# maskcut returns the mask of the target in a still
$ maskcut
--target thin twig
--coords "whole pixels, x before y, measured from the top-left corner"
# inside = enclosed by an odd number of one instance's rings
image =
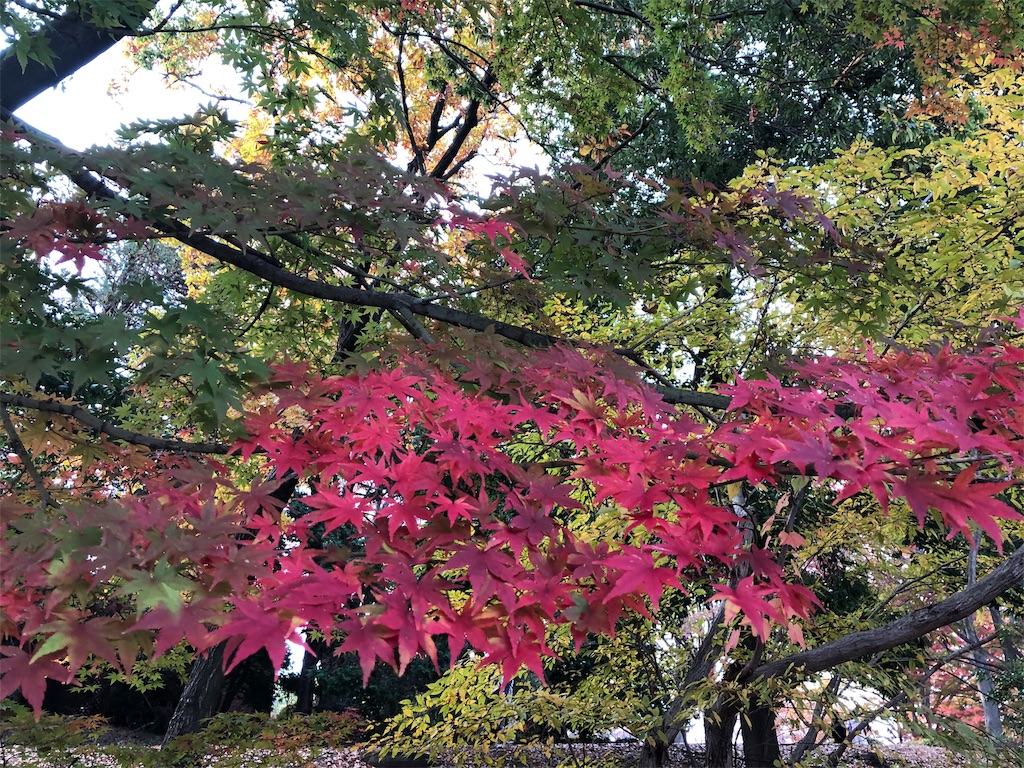
[[[401,31],[398,35],[398,41],[396,63],[399,85],[401,106],[404,126],[413,155],[413,159],[409,164],[407,170],[422,173],[426,172],[424,155],[415,137],[412,126],[408,105],[408,93],[405,76],[404,56],[405,33]]]
[[[208,454],[228,454],[232,447],[228,444],[201,442],[195,443],[156,437],[124,429],[103,420],[83,408],[54,400],[33,398],[25,396],[0,392],[0,406],[10,405],[69,416],[88,428],[116,440],[157,450],[187,453]]]
[[[55,507],[59,506],[51,497],[42,478],[36,470],[33,459],[19,436],[4,402],[0,399],[0,418],[10,441],[10,446],[20,459],[22,466],[22,472],[27,474],[40,497],[42,507]]]

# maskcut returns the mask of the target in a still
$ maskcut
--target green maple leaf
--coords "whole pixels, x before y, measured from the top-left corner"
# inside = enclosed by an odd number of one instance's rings
[[[181,574],[176,568],[165,561],[161,560],[154,567],[151,573],[143,573],[127,582],[122,589],[123,594],[134,595],[140,612],[162,607],[177,617],[186,604],[186,594],[191,592],[195,586],[193,582]]]

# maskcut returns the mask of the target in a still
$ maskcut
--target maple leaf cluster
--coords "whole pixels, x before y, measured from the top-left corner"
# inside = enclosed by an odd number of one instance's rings
[[[297,363],[278,366],[264,392],[257,392],[233,461],[257,462],[268,481],[243,487],[224,463],[157,456],[133,478],[55,513],[8,505],[0,559],[2,635],[0,697],[18,689],[38,708],[46,677],[66,680],[93,655],[128,668],[140,650],[158,655],[182,640],[201,651],[224,641],[232,664],[265,647],[279,668],[287,639],[302,643],[299,630],[310,626],[345,637],[339,651],[356,651],[367,677],[379,658],[402,669],[419,653],[435,660],[442,637],[455,657],[468,646],[502,667],[507,678],[524,666],[541,675],[547,627],[567,623],[580,643],[590,633],[613,634],[623,612],[651,613],[666,590],[685,590],[692,583],[712,584],[730,615],[764,639],[775,626],[788,626],[793,638],[817,601],[770,549],[751,546],[744,508],[725,488],[738,482],[781,486],[797,475],[838,490],[841,498],[868,491],[884,506],[902,498],[922,522],[934,510],[951,534],[971,535],[974,525],[1000,543],[999,519],[1021,517],[996,497],[1024,467],[1024,349],[1005,345],[974,353],[896,354],[855,361],[822,358],[795,371],[795,387],[775,380],[738,382],[730,388],[732,408],[721,424],[700,422],[666,403],[614,355],[561,348],[470,357],[450,350],[398,355],[380,370],[323,379]],[[286,506],[274,494],[287,481],[297,481],[298,495]],[[778,540],[791,548],[803,540],[792,535]]]
[[[104,261],[102,246],[116,240],[146,239],[153,234],[143,223],[130,217],[120,220],[108,217],[94,210],[81,201],[62,202],[41,201],[31,214],[14,220],[0,222],[3,228],[0,240],[19,242],[41,259],[53,253],[58,254],[57,264],[72,261],[79,272],[84,268],[85,260]]]

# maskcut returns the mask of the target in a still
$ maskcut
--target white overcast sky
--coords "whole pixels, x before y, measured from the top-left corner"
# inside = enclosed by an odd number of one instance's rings
[[[115,46],[79,70],[56,87],[48,90],[16,111],[16,115],[30,125],[57,138],[63,143],[75,149],[84,149],[92,145],[110,143],[120,125],[142,119],[162,119],[194,113],[198,107],[209,102],[210,98],[193,89],[168,89],[159,74],[144,70],[134,71],[134,66],[125,57],[121,44]],[[111,90],[111,83],[123,80],[120,94]]]

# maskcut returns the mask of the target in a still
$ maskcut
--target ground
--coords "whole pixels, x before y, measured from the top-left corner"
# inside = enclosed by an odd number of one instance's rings
[[[845,768],[857,768],[885,766],[895,768],[962,768],[965,764],[963,757],[956,757],[937,748],[916,744],[903,744],[883,748],[878,755],[862,746],[848,750],[841,764]],[[526,753],[526,768],[549,768],[558,765],[568,768],[626,768],[637,765],[639,744],[573,744],[560,746],[562,759],[547,756],[536,750]],[[326,750],[309,759],[299,756],[293,761],[282,755],[271,761],[268,753],[255,750],[247,758],[229,760],[231,768],[263,768],[270,765],[279,768],[373,768],[365,759],[366,751],[359,746],[343,750]],[[94,754],[80,754],[71,759],[42,761],[36,756],[14,754],[9,747],[0,756],[0,766],[15,768],[64,768],[67,764],[79,768],[113,768],[112,762]],[[155,749],[161,739],[157,735],[111,728],[102,739],[103,744],[119,744],[144,750]],[[671,750],[669,768],[690,768],[700,765],[700,747],[689,750],[679,745]],[[458,763],[452,758],[436,764],[438,768],[454,768]],[[219,768],[225,761],[212,759],[206,768]],[[484,763],[462,762],[462,768],[477,768]],[[404,768],[404,763],[392,762],[393,768]]]

